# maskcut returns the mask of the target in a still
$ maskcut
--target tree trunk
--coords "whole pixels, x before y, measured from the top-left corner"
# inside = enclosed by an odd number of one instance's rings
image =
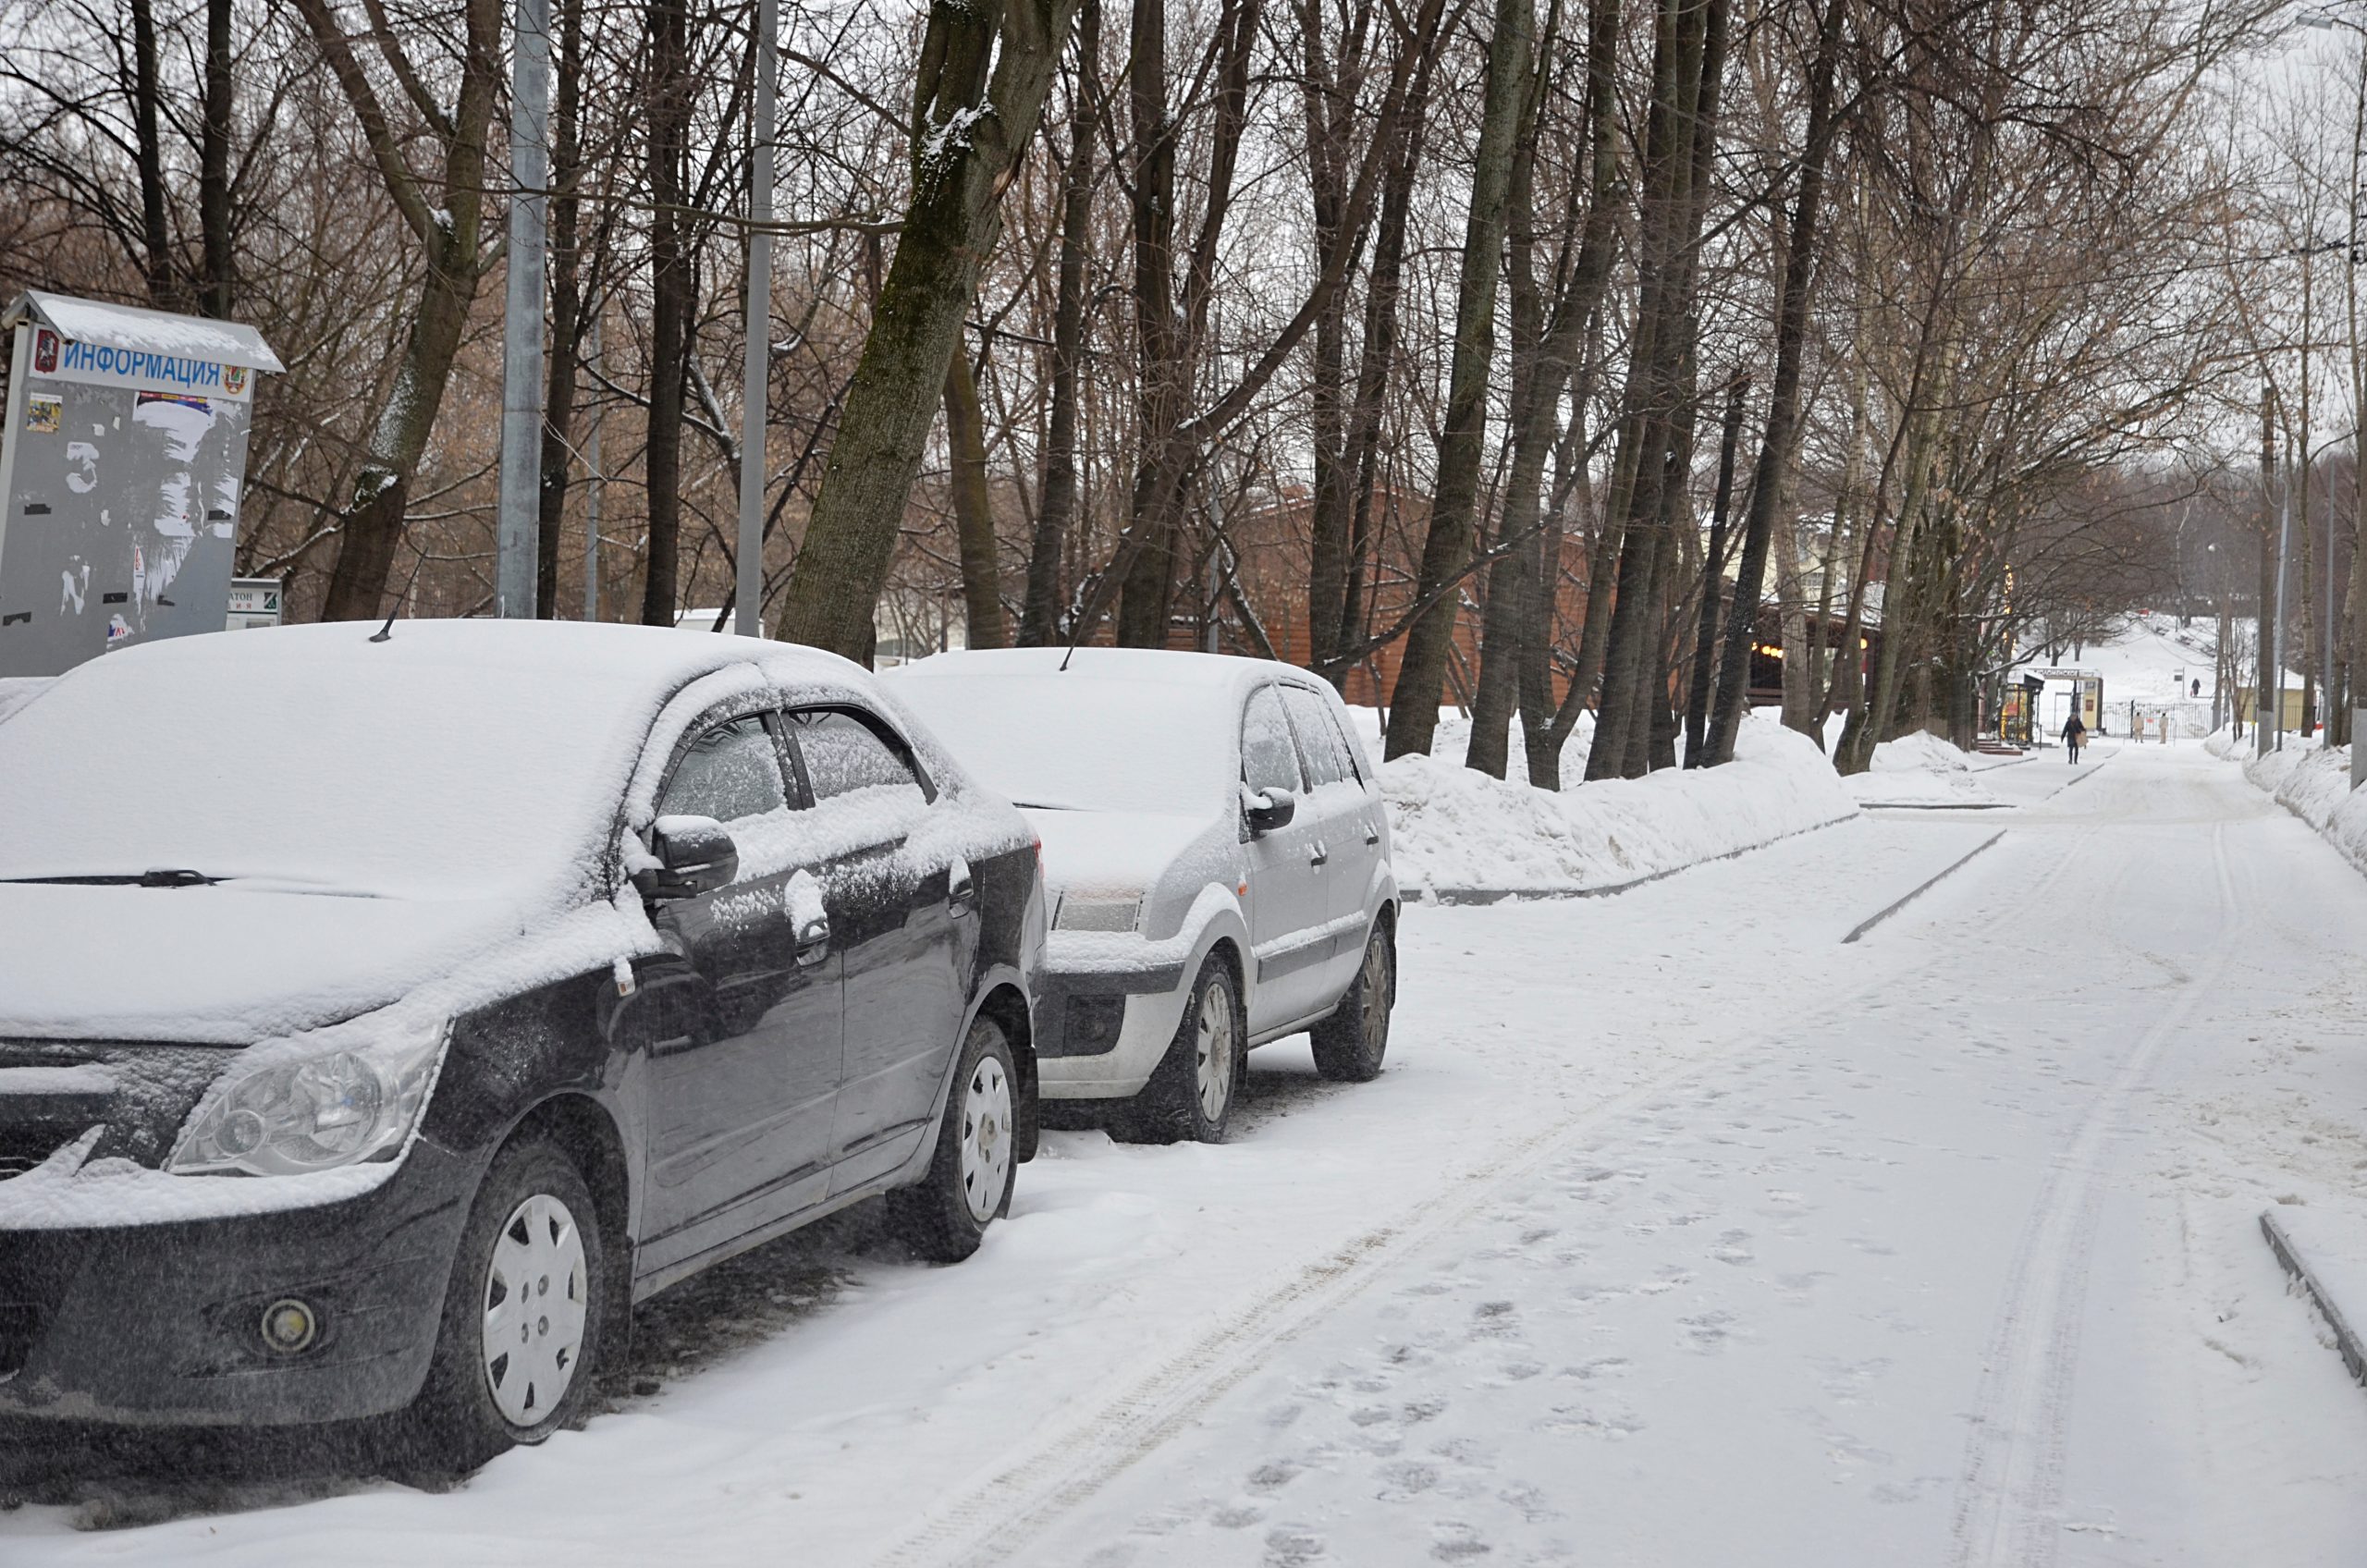
[[[443,154],[441,207],[431,205],[423,179],[411,171],[369,80],[326,0],[295,1],[361,127],[382,181],[424,252],[424,276],[407,327],[402,360],[374,426],[345,518],[323,614],[326,619],[375,619],[381,612],[397,547],[404,532],[408,488],[434,425],[482,272],[479,241],[486,168],[486,136],[496,99],[502,8],[498,0],[467,0],[461,76],[448,129],[437,132]]]
[[[692,240],[682,221],[693,83],[689,80],[688,0],[650,0],[649,138],[651,339],[644,469],[646,486],[646,542],[640,621],[650,626],[673,626],[678,615],[682,419],[686,399],[695,284]]]
[[[130,0],[135,76],[133,93],[136,167],[140,188],[144,277],[150,303],[159,309],[174,309],[178,303],[166,210],[159,124],[161,91],[153,0]]]
[[[1010,644],[1001,597],[998,549],[992,511],[983,417],[975,380],[966,351],[958,345],[949,362],[944,387],[944,411],[950,459],[950,492],[954,514],[966,616],[966,646],[975,649],[1004,648]]]
[[[1439,444],[1438,474],[1415,593],[1416,603],[1438,596],[1409,628],[1389,718],[1385,756],[1429,751],[1453,632],[1458,596],[1448,588],[1469,557],[1485,438],[1486,398],[1494,345],[1496,299],[1515,135],[1529,72],[1534,17],[1532,0],[1497,0],[1462,261],[1448,402]]]
[[[232,53],[233,0],[207,0],[199,175],[202,277],[199,291],[199,309],[211,317],[228,320],[235,309],[236,288],[230,176],[232,114],[235,98]]]
[[[1689,461],[1689,428],[1698,321],[1694,308],[1699,247],[1717,131],[1728,16],[1726,0],[1665,0],[1658,25],[1638,261],[1642,279],[1621,455],[1612,504],[1627,517],[1604,666],[1604,690],[1587,778],[1639,777],[1650,769],[1654,715],[1664,707],[1665,578]]]
[[[583,0],[560,0],[549,197],[549,352],[539,459],[537,551],[537,615],[547,619],[557,616],[559,544],[572,467],[572,434],[583,311],[580,243],[581,118]]]
[[[1723,575],[1728,550],[1728,521],[1735,461],[1749,386],[1749,376],[1738,374],[1730,385],[1722,435],[1718,475],[1714,491],[1709,545],[1704,557],[1695,649],[1686,711],[1684,764],[1687,768],[1704,766],[1703,749],[1708,707],[1712,688],[1712,664],[1716,648]]]
[[[1809,114],[1804,140],[1798,191],[1786,236],[1787,254],[1778,299],[1775,365],[1768,416],[1752,486],[1737,573],[1734,614],[1729,619],[1714,707],[1706,741],[1710,766],[1731,761],[1748,695],[1752,643],[1774,518],[1787,503],[1797,443],[1798,389],[1817,243],[1816,234],[1834,122],[1834,79],[1842,35],[1842,0],[1825,0],[1816,58],[1811,67]]]
[[[878,300],[785,598],[779,634],[862,659],[870,653],[874,612],[964,317],[975,298],[979,272],[1000,233],[1000,200],[1033,137],[1078,0],[1009,0],[1000,13],[959,0],[932,0],[914,98],[912,193],[893,263]]]
[[[1020,643],[1043,646],[1059,639],[1061,605],[1061,561],[1075,512],[1079,368],[1083,351],[1086,269],[1090,254],[1094,155],[1101,114],[1098,73],[1100,0],[1082,0],[1078,15],[1077,67],[1071,118],[1069,157],[1061,186],[1062,218],[1054,323],[1049,423],[1044,474],[1028,568]]]

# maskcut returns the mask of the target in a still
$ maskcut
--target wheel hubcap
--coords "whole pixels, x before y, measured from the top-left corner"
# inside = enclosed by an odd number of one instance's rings
[[[1212,1123],[1222,1116],[1231,1093],[1234,1050],[1233,1011],[1230,998],[1221,982],[1211,980],[1202,992],[1196,1011],[1196,1073],[1198,1100],[1203,1118]]]
[[[532,1427],[547,1419],[564,1398],[579,1366],[588,1304],[586,1256],[579,1226],[568,1207],[554,1196],[536,1193],[516,1207],[497,1235],[485,1283],[482,1336],[484,1373],[497,1407],[512,1427]]]
[[[1376,1051],[1385,1043],[1388,1021],[1388,967],[1385,949],[1377,941],[1368,946],[1360,983],[1362,1007],[1361,1034],[1367,1049]]]
[[[999,1059],[989,1056],[980,1059],[965,1089],[961,1152],[963,1184],[966,1205],[973,1219],[982,1224],[991,1219],[1000,1209],[1012,1162],[1012,1096],[1008,1077]]]

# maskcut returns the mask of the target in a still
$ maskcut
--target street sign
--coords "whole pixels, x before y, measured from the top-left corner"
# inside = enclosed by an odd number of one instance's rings
[[[242,630],[276,627],[283,623],[282,605],[284,579],[232,579],[228,591],[227,630]]]

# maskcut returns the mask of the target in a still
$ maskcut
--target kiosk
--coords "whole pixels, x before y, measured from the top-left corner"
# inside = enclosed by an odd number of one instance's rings
[[[113,647],[162,637],[224,630],[228,621],[235,548],[256,375],[284,368],[259,333],[238,324],[85,300],[37,290],[25,293],[0,318],[12,334],[0,445],[0,677],[55,676]]]

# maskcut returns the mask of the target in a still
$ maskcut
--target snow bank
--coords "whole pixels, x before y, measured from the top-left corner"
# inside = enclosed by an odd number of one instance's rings
[[[1464,766],[1458,753],[1403,756],[1382,766],[1380,779],[1391,811],[1396,874],[1407,895],[1433,898],[1488,893],[1538,896],[1603,891],[1855,815],[1858,806],[1815,744],[1769,717],[1753,714],[1741,729],[1734,764],[1699,771],[1664,770],[1642,779],[1591,782],[1556,793],[1488,777]]]
[[[1868,772],[1842,780],[1845,787],[1858,804],[1931,809],[1995,807],[2010,803],[1975,778],[1971,756],[1930,732],[1919,731],[1876,746]]]
[[[2253,757],[2251,738],[2237,741],[2228,729],[2221,729],[2208,738],[2205,748],[2214,756],[2242,765],[2245,777],[2324,836],[2357,867],[2367,873],[2367,789],[2354,793],[2350,787],[2350,756],[2349,747],[2325,748],[2313,742],[2289,740],[2286,749]]]

